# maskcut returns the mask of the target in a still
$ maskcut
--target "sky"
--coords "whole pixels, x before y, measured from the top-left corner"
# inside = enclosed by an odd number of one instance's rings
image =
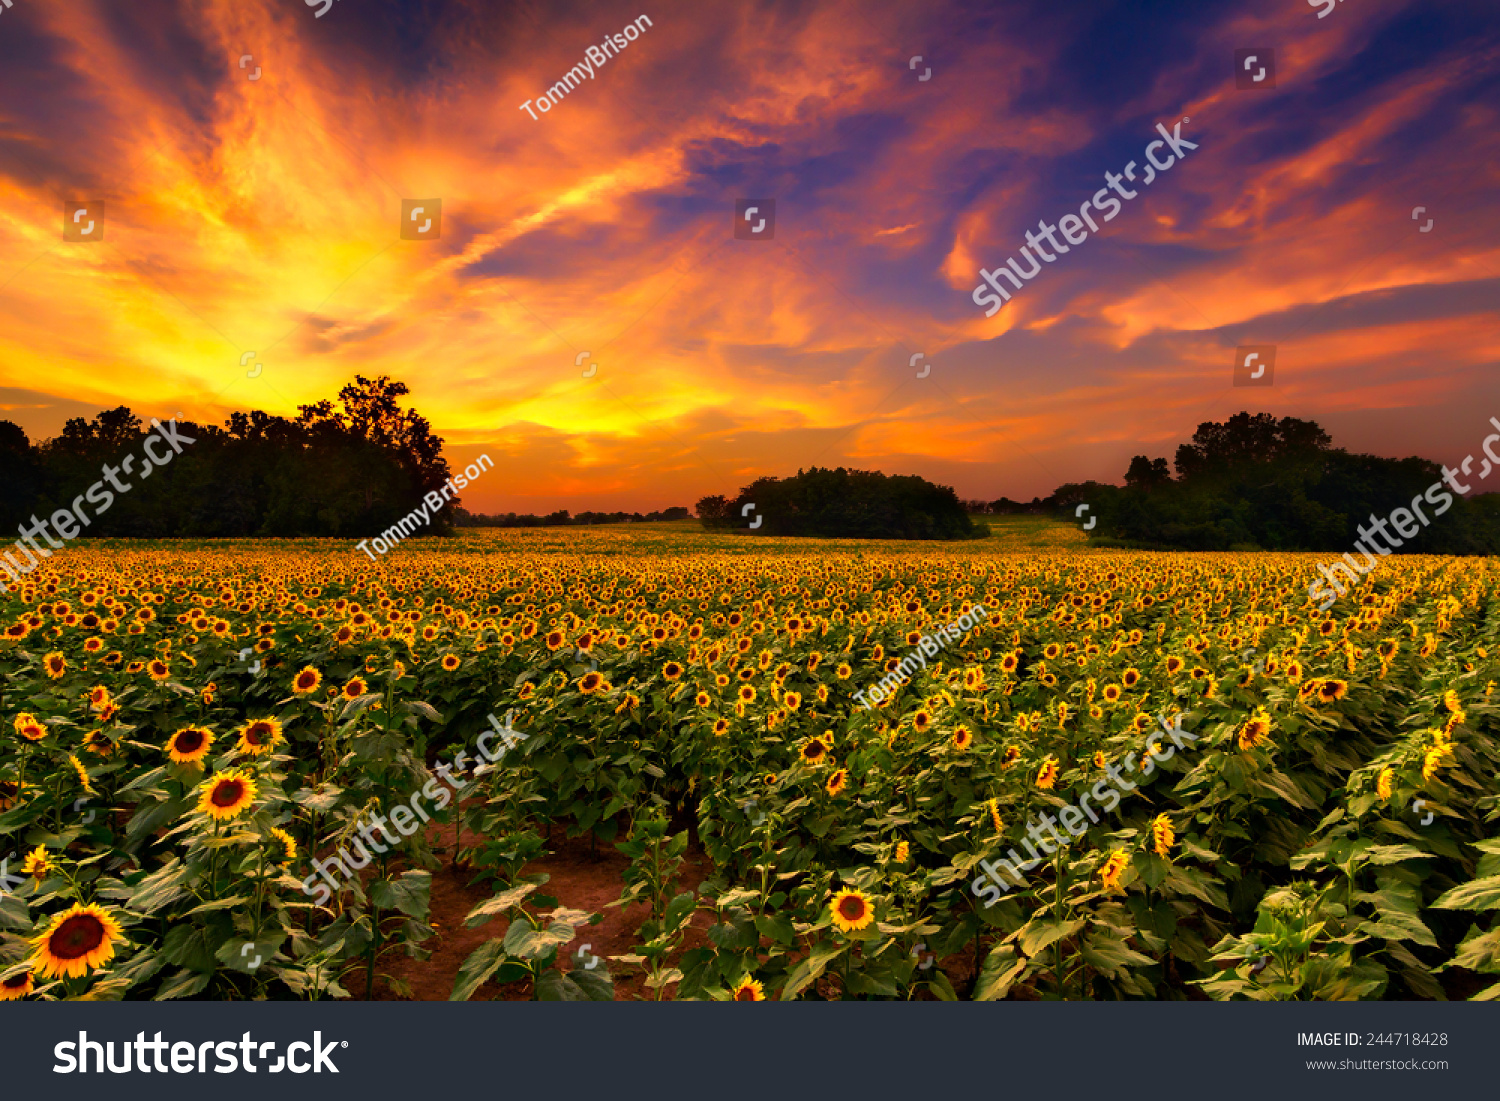
[[[17,0],[0,10],[0,414],[41,440],[70,418],[125,404],[141,415],[220,422],[234,409],[292,415],[360,375],[401,379],[458,468],[486,453],[496,464],[463,494],[471,511],[656,510],[816,465],[924,475],[974,499],[1043,497],[1065,481],[1120,482],[1133,454],[1170,457],[1199,424],[1245,410],[1317,420],[1347,449],[1452,462],[1476,451],[1500,410],[1500,213],[1500,13],[1491,0],[1194,0],[1190,2],[568,2],[465,0]],[[1258,348],[1268,385],[1235,385],[1235,365]],[[1078,227],[1083,206],[1097,225],[1064,253],[1046,242]],[[1010,259],[1042,270],[1016,288],[995,273]],[[976,299],[986,268],[1012,299]],[[1053,259],[1022,258],[1028,229]]]

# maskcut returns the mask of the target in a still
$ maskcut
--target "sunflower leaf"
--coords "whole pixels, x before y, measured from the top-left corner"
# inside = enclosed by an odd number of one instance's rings
[[[466,958],[459,971],[450,1001],[468,1001],[472,996],[507,960],[503,941],[491,938]]]

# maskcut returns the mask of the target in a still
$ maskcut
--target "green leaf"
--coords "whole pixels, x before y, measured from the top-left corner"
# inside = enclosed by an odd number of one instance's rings
[[[695,894],[690,891],[676,896],[668,903],[664,916],[664,924],[667,930],[673,930],[679,927],[691,914],[695,908],[697,900]]]
[[[823,941],[814,946],[808,956],[795,968],[781,994],[781,1000],[793,1000],[809,985],[822,975],[829,963],[845,950],[845,945],[838,942]]]
[[[778,944],[789,945],[795,942],[795,932],[793,924],[790,918],[780,915],[765,914],[757,917],[755,922],[757,930],[762,934]]]
[[[589,1000],[584,990],[568,976],[555,969],[548,969],[536,983],[536,998],[540,1001],[553,1001],[576,1002]]]
[[[1500,907],[1500,876],[1492,876],[1463,884],[1446,892],[1431,904],[1433,908],[1448,909],[1485,910]]]
[[[1020,950],[1027,956],[1034,956],[1047,946],[1078,931],[1085,923],[1084,919],[1076,919],[1063,921],[1034,919],[1021,933],[1020,942]]]
[[[534,960],[545,956],[573,938],[573,926],[565,924],[555,924],[546,928],[533,928],[524,920],[513,922],[507,930],[503,942],[506,953],[522,960]]]
[[[422,920],[427,917],[429,910],[431,883],[431,873],[424,870],[408,870],[394,881],[379,881],[372,885],[371,897],[375,904],[385,910],[395,909],[414,919]]]
[[[507,960],[503,944],[499,939],[491,939],[468,956],[460,968],[450,1001],[467,1001],[495,972]]]
[[[1377,845],[1370,848],[1362,854],[1364,860],[1372,865],[1385,866],[1412,859],[1429,859],[1432,854],[1408,845]]]
[[[336,785],[326,784],[316,789],[303,788],[292,796],[294,802],[315,813],[324,814],[337,806],[344,790]]]
[[[601,965],[593,970],[582,967],[576,968],[569,973],[570,980],[592,1001],[610,1002],[614,1000],[613,979],[605,966]]]
[[[992,949],[982,965],[973,996],[973,1001],[993,1001],[1005,998],[1014,982],[1022,976],[1029,962],[1025,957],[1018,957],[1014,945],[999,945]]]
[[[466,926],[473,927],[486,923],[492,918],[506,912],[519,905],[530,894],[538,889],[539,884],[531,883],[523,883],[503,891],[472,909],[465,919]]]
[[[183,916],[190,917],[201,914],[236,908],[250,901],[249,896],[234,896],[234,897],[219,899],[204,903],[190,910]]]
[[[190,875],[190,869],[174,855],[163,867],[143,881],[126,902],[126,908],[138,914],[150,914],[187,893],[182,883]]]
[[[215,954],[217,959],[232,969],[253,975],[277,954],[286,939],[285,933],[279,930],[264,930],[260,937],[253,941],[232,938],[221,944]]]
[[[207,988],[212,976],[210,972],[199,972],[184,970],[174,976],[159,989],[153,1000],[163,1001],[195,996]]]

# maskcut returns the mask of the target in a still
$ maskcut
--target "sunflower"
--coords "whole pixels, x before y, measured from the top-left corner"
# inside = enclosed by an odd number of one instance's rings
[[[1261,746],[1267,739],[1271,726],[1269,718],[1263,707],[1248,719],[1238,733],[1238,745],[1241,751],[1247,751]]]
[[[1122,678],[1122,682],[1125,688],[1133,688],[1138,682],[1140,678],[1140,672],[1136,669],[1132,667],[1123,671]]]
[[[107,687],[101,685],[93,687],[88,694],[91,708],[97,712],[108,706],[111,700],[111,696]]]
[[[17,734],[29,741],[36,742],[43,738],[47,732],[45,726],[29,713],[21,713],[15,719],[13,725]]]
[[[1320,682],[1318,692],[1321,701],[1330,702],[1344,698],[1348,687],[1347,682],[1335,679],[1325,679]]]
[[[986,801],[985,806],[995,830],[998,833],[1003,832],[1004,826],[998,807],[998,800],[995,798],[991,798]]]
[[[675,661],[669,661],[662,667],[662,673],[665,679],[669,681],[675,681],[681,677],[684,671],[684,667],[679,663]]]
[[[177,731],[169,740],[165,748],[172,762],[198,766],[206,756],[214,740],[212,733],[204,727],[190,726]]]
[[[238,731],[239,739],[235,748],[237,752],[258,756],[271,752],[282,739],[282,725],[275,717],[248,721]]]
[[[1101,769],[1106,768],[1106,760],[1105,756],[1101,750],[1096,750],[1092,760],[1095,767]]]
[[[170,675],[170,669],[167,663],[159,659],[155,659],[147,664],[147,671],[149,675],[154,681],[161,682],[166,680]]]
[[[1109,855],[1100,869],[1100,874],[1105,890],[1110,893],[1119,893],[1123,891],[1121,880],[1124,873],[1130,865],[1129,857],[1122,851],[1116,850]]]
[[[858,890],[845,888],[835,894],[830,904],[830,911],[834,925],[842,932],[850,933],[862,930],[870,925],[875,918],[870,898]]]
[[[280,843],[283,848],[286,864],[296,859],[298,851],[295,840],[289,833],[282,829],[273,827],[269,832],[276,841]]]
[[[1386,766],[1381,769],[1378,775],[1376,789],[1378,797],[1382,800],[1388,800],[1392,793],[1392,782],[1394,774],[1392,767]]]
[[[913,716],[913,724],[914,730],[918,733],[925,732],[932,722],[932,715],[927,710],[923,709],[917,711]]]
[[[1054,787],[1059,773],[1058,763],[1054,757],[1049,755],[1043,762],[1038,772],[1035,783],[1038,789],[1049,790]]]
[[[835,673],[838,678],[842,680],[847,679],[852,675],[852,668],[846,663],[841,663],[835,668]]]
[[[1422,775],[1424,782],[1431,781],[1437,774],[1438,768],[1443,764],[1450,751],[1448,745],[1438,744],[1427,749],[1424,753]]]
[[[24,785],[17,781],[0,781],[0,813],[10,810],[19,803]]]
[[[309,665],[303,668],[294,678],[292,688],[294,694],[304,696],[313,693],[321,685],[322,677],[318,670]]]
[[[764,1001],[765,997],[763,985],[760,981],[752,979],[746,976],[733,988],[731,1000],[740,1001]]]
[[[960,726],[954,732],[952,736],[952,743],[955,749],[962,751],[966,750],[972,743],[973,739],[973,735],[967,728]]]
[[[897,843],[894,858],[897,863],[902,864],[906,863],[909,858],[909,841],[902,840]]]
[[[847,787],[848,777],[848,771],[845,767],[836,770],[829,776],[824,788],[829,796],[837,796]]]
[[[1012,744],[1007,747],[1002,757],[1001,768],[1008,768],[1015,764],[1019,759],[1021,755],[1020,746]]]
[[[258,794],[258,788],[250,773],[239,770],[231,770],[216,775],[203,784],[197,810],[219,821],[235,817],[250,806]]]
[[[47,854],[44,845],[38,845],[34,850],[26,855],[22,863],[21,870],[24,875],[31,875],[39,884],[55,866]]]
[[[809,764],[819,764],[826,761],[828,749],[827,745],[819,738],[812,738],[803,743],[799,750],[800,757],[803,762]]]
[[[84,791],[90,794],[97,794],[93,788],[86,768],[76,755],[70,754],[66,758],[77,776]]]
[[[707,708],[712,702],[711,698],[707,692],[700,691],[694,695],[694,703],[700,708]]]
[[[1166,670],[1169,675],[1174,675],[1182,669],[1185,664],[1182,658],[1172,655],[1167,658],[1166,663]]]
[[[52,679],[58,679],[64,674],[67,668],[66,660],[61,652],[51,652],[44,657],[44,666],[47,676]]]
[[[101,908],[93,904],[84,905],[76,902],[69,909],[54,915],[44,932],[31,941],[34,951],[32,962],[36,973],[42,977],[76,978],[85,975],[90,969],[103,965],[114,957],[116,943],[125,939],[117,921]]]
[[[788,712],[793,712],[798,709],[802,700],[800,693],[793,691],[789,691],[784,694],[782,702]]]
[[[1019,662],[1015,654],[1006,654],[1001,660],[1000,665],[1003,672],[1008,673],[1013,673],[1016,669]]]
[[[368,690],[367,682],[363,678],[356,675],[345,684],[340,694],[346,701],[356,699],[366,694]]]
[[[19,1000],[32,993],[34,986],[34,975],[29,970],[8,978],[0,979],[0,1002],[7,1001]]]
[[[721,717],[715,720],[712,731],[715,736],[722,736],[728,731],[729,723],[727,719]]]
[[[741,702],[747,704],[754,702],[756,698],[756,690],[753,685],[745,684],[740,687],[738,695]]]
[[[585,694],[592,694],[599,691],[605,687],[605,680],[602,674],[596,671],[592,671],[583,675],[578,682],[578,688]]]
[[[1151,826],[1154,850],[1157,855],[1163,857],[1168,856],[1175,840],[1175,830],[1169,817],[1164,811],[1154,819]]]
[[[457,656],[453,654],[447,654],[441,660],[441,666],[444,671],[450,672],[456,670],[461,663],[461,659]]]

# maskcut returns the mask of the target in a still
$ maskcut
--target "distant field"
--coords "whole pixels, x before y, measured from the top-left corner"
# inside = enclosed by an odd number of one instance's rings
[[[999,517],[989,539],[949,544],[787,539],[704,532],[694,521],[547,529],[467,529],[454,539],[408,539],[375,563],[345,540],[81,544],[57,553],[0,597],[0,838],[19,886],[0,898],[0,996],[21,998],[1132,998],[1433,998],[1496,994],[1497,808],[1500,570],[1494,560],[1393,557],[1324,615],[1306,600],[1317,556],[1145,554],[1086,548],[1076,526],[1036,517]],[[981,603],[976,627],[935,637]],[[1039,853],[1046,819],[1069,837]]]

